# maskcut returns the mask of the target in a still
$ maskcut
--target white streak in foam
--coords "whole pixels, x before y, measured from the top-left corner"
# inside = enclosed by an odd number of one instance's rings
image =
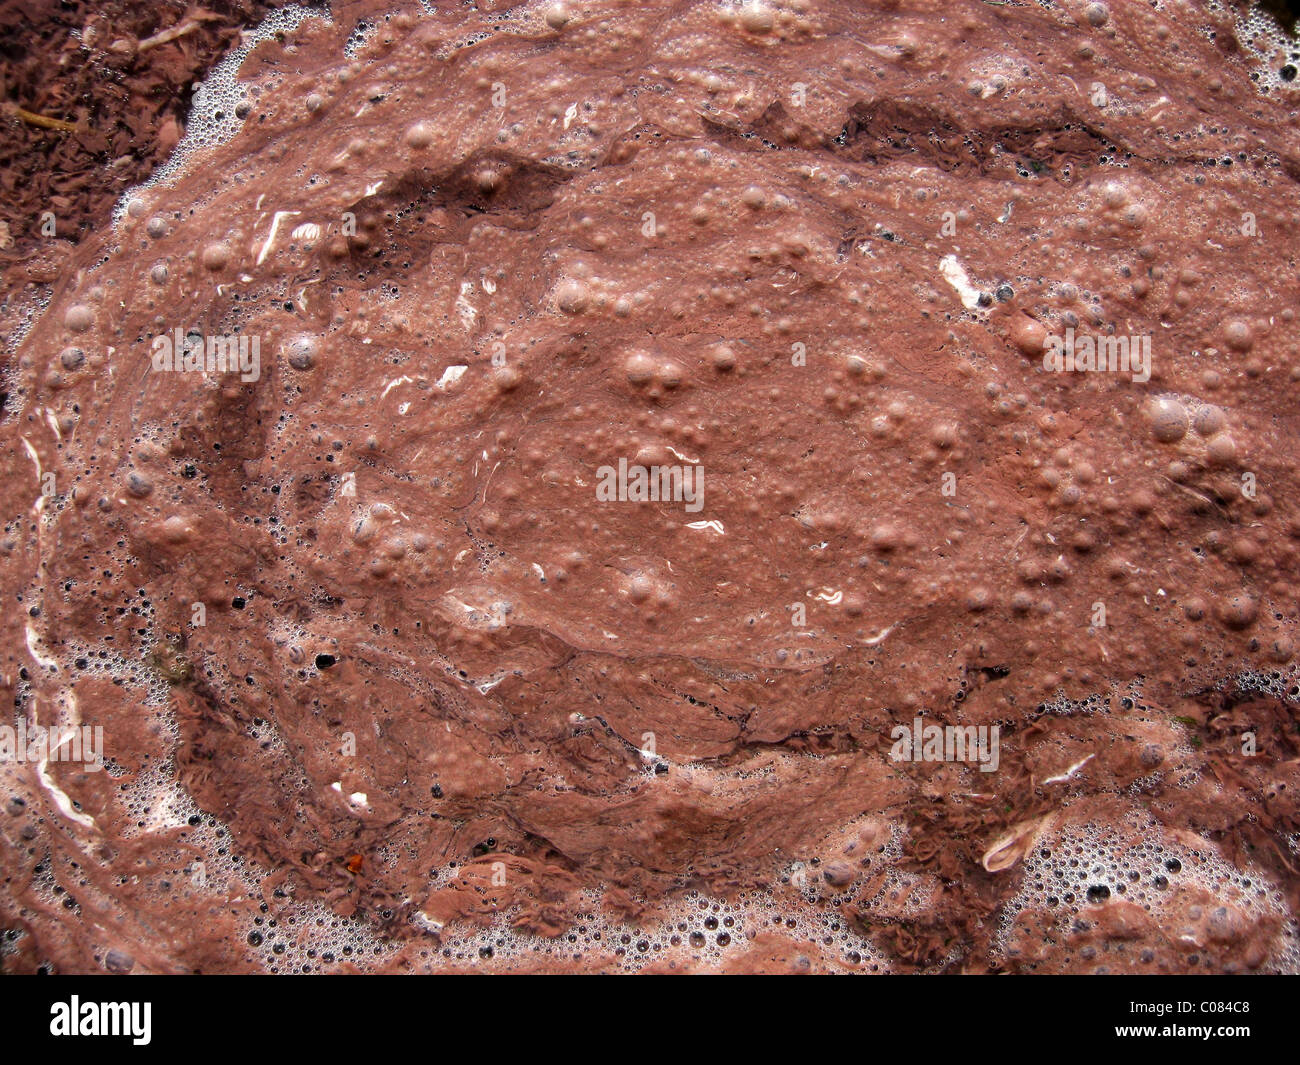
[[[409,383],[413,380],[408,376],[403,376],[390,380],[386,385],[381,395],[381,400],[384,399],[393,388],[401,384]]]
[[[42,477],[42,469],[38,453],[27,437],[23,437],[22,440],[26,452],[36,468],[36,480],[39,487]]]
[[[26,627],[26,644],[33,659],[44,669],[52,670],[57,668],[57,662],[52,658],[44,656],[38,651],[39,635],[29,623]]]
[[[255,265],[261,266],[268,255],[274,243],[281,220],[284,218],[299,215],[299,211],[277,211],[273,216],[272,223],[267,237],[258,255]]]
[[[940,273],[958,293],[964,306],[968,309],[973,309],[978,306],[979,291],[971,285],[967,273],[953,253],[942,258],[939,265]]]
[[[67,818],[87,828],[95,828],[95,822],[87,815],[78,812],[73,808],[71,800],[50,777],[47,770],[48,764],[48,757],[41,759],[37,766],[37,773],[42,785],[50,795],[59,811]]]
[[[435,387],[441,391],[445,391],[451,386],[458,382],[461,377],[467,371],[468,367],[463,365],[450,366],[444,371],[439,380],[435,383]]]
[[[863,641],[864,646],[875,646],[881,643],[895,628],[897,623],[890,625],[875,636]]]
[[[1068,768],[1065,773],[1053,776],[1046,779],[1043,783],[1050,784],[1070,781],[1084,766],[1096,756],[1094,753],[1076,762]]]

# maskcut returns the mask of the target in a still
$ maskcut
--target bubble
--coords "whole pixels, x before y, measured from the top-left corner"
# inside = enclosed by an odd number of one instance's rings
[[[229,263],[230,253],[229,248],[223,243],[213,243],[206,246],[202,251],[201,260],[205,268],[214,272],[224,270]]]
[[[686,378],[685,368],[679,363],[673,360],[664,360],[658,365],[657,372],[658,376],[664,387],[671,390],[679,388]]]
[[[1146,206],[1140,203],[1126,205],[1122,217],[1125,224],[1138,228],[1145,226],[1149,218],[1149,212]]]
[[[492,166],[484,166],[476,171],[474,175],[474,182],[479,191],[485,194],[493,193],[500,189],[504,180],[504,176],[500,170]]]
[[[92,327],[95,321],[94,311],[89,305],[79,303],[71,305],[65,315],[64,324],[71,332],[86,332]]]
[[[176,515],[171,515],[163,523],[162,530],[165,539],[172,543],[182,543],[189,539],[192,533],[192,529],[183,517]]]
[[[1235,461],[1237,457],[1237,446],[1233,437],[1225,432],[1221,432],[1210,439],[1207,445],[1207,455],[1218,464],[1226,465]]]
[[[1258,618],[1259,602],[1247,592],[1241,592],[1230,597],[1219,605],[1217,613],[1220,621],[1229,629],[1241,631],[1250,628]]]
[[[1192,426],[1195,432],[1202,437],[1211,437],[1223,430],[1226,424],[1226,419],[1224,413],[1218,406],[1207,405],[1199,408],[1193,417]]]
[[[507,366],[496,369],[492,376],[492,381],[495,388],[502,392],[513,391],[522,381],[522,376],[519,370],[513,366]]]
[[[656,367],[656,362],[648,353],[637,351],[628,355],[624,362],[624,370],[628,380],[632,384],[638,386],[650,383],[654,378]]]
[[[570,22],[571,15],[564,4],[556,3],[548,7],[545,13],[545,20],[548,26],[557,30],[561,29]]]
[[[61,352],[60,359],[61,363],[66,370],[74,370],[79,368],[85,363],[85,357],[84,353],[81,349],[74,347],[68,347]]]
[[[956,425],[949,422],[941,422],[931,428],[931,439],[936,447],[946,450],[951,448],[958,442],[958,431]]]
[[[285,348],[287,359],[292,368],[303,371],[311,369],[314,365],[319,351],[319,344],[317,338],[308,334],[300,334],[293,337],[286,343]]]
[[[751,33],[760,34],[768,33],[774,28],[775,22],[774,14],[771,8],[757,0],[751,0],[741,7],[739,15],[740,23],[743,28]]]
[[[581,314],[589,307],[591,298],[590,291],[584,283],[576,279],[566,279],[557,286],[555,293],[556,304],[563,312],[573,315]]]
[[[1164,443],[1173,443],[1182,439],[1186,434],[1189,423],[1188,413],[1182,403],[1175,399],[1166,396],[1152,400],[1147,407],[1147,414],[1152,434],[1157,441]]]
[[[1225,342],[1230,349],[1241,352],[1249,351],[1253,347],[1255,340],[1254,331],[1249,323],[1241,319],[1235,319],[1228,322],[1224,328]]]
[[[1229,545],[1229,554],[1233,561],[1243,565],[1253,564],[1258,559],[1258,547],[1253,541],[1246,537],[1240,536],[1234,538]]]
[[[1022,313],[1016,315],[1011,326],[1011,339],[1022,354],[1031,357],[1042,355],[1048,334],[1046,328],[1038,321]]]
[[[1102,186],[1101,193],[1103,203],[1109,207],[1118,207],[1124,205],[1129,199],[1128,190],[1118,181],[1108,181]]]
[[[872,546],[878,551],[885,552],[897,549],[902,544],[902,535],[898,527],[890,523],[886,522],[878,524],[871,530],[870,537]]]
[[[735,367],[737,360],[735,352],[728,344],[718,344],[713,346],[710,353],[713,365],[718,372],[728,372]]]
[[[429,147],[434,142],[434,131],[431,125],[425,122],[418,122],[406,131],[405,140],[408,146],[415,149],[423,149]]]
[[[1085,17],[1089,24],[1095,27],[1100,27],[1104,25],[1108,22],[1110,15],[1109,9],[1106,4],[1097,2],[1087,4],[1084,10]]]

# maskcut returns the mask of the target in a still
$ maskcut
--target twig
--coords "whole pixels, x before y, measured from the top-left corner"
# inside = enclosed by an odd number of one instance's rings
[[[20,107],[15,106],[11,109],[18,118],[31,125],[43,128],[78,133],[85,132],[84,127],[61,119],[53,118],[26,110]]]
[[[140,42],[137,47],[137,52],[142,53],[182,37],[200,28],[201,22],[219,20],[219,16],[205,12],[194,15],[182,22],[163,30]]]

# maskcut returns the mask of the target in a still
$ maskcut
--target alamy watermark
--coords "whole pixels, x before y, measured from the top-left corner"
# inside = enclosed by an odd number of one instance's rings
[[[151,1002],[115,1002],[83,1001],[76,995],[71,995],[69,1001],[58,1001],[51,1004],[49,1032],[53,1036],[86,1037],[91,1036],[130,1037],[134,1046],[148,1045],[151,1040]]]
[[[596,499],[601,502],[683,502],[688,513],[698,513],[704,506],[704,472],[702,466],[678,465],[629,466],[627,458],[619,458],[617,468],[607,465],[597,468]]]
[[[95,772],[103,769],[103,726],[52,726],[48,728],[38,725],[28,728],[25,718],[19,718],[17,726],[0,725],[0,762],[40,764],[51,762],[82,763],[86,771]]]
[[[1118,372],[1131,373],[1134,383],[1145,383],[1151,376],[1151,335],[1123,336],[1092,336],[1086,333],[1077,336],[1073,327],[1067,327],[1064,337],[1049,335],[1044,339],[1043,369],[1050,372]]]
[[[154,337],[151,341],[153,370],[160,372],[238,373],[242,382],[256,381],[260,375],[260,337],[241,335],[205,335],[195,332],[187,333],[177,326],[171,335],[161,334]]]
[[[962,726],[927,724],[918,716],[911,725],[900,724],[891,729],[890,735],[894,742],[889,755],[892,761],[968,762],[978,763],[981,772],[995,772],[1000,764],[1000,726],[974,725]]]

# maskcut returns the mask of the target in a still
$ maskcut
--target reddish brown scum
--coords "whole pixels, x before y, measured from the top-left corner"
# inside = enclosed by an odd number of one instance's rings
[[[328,12],[263,6],[62,5],[6,56],[5,206],[0,690],[0,970],[193,971],[1296,972],[1300,821],[1297,651],[1300,128],[1295,46],[1267,15],[1216,3],[748,0],[336,5]]]

